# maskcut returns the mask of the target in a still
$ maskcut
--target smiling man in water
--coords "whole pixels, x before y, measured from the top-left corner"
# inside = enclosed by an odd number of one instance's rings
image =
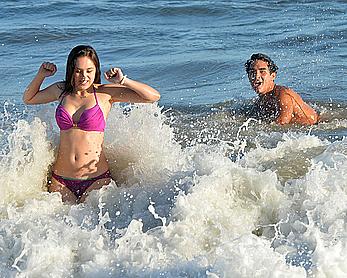
[[[245,63],[245,67],[250,83],[252,87],[259,97],[255,105],[257,116],[264,119],[273,120],[282,125],[285,124],[293,124],[312,125],[318,122],[318,113],[306,103],[302,99],[298,94],[291,89],[287,87],[276,85],[274,81],[275,80],[278,68],[274,62],[265,54],[258,53],[252,55],[250,59]]]

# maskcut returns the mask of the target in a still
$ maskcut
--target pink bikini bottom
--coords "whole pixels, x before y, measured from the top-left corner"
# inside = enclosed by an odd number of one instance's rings
[[[58,175],[53,172],[52,173],[52,177],[54,178],[60,183],[65,186],[71,191],[72,191],[77,198],[78,199],[80,199],[87,189],[96,181],[106,178],[111,178],[111,175],[109,170],[106,171],[106,172],[96,177],[88,179],[71,179],[61,176]]]

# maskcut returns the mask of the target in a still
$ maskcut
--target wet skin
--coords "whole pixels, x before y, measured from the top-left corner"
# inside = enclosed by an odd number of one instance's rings
[[[298,94],[288,87],[280,86],[275,84],[276,73],[269,70],[267,62],[262,60],[256,60],[248,73],[248,78],[253,89],[259,96],[258,103],[262,103],[262,105],[258,107],[271,111],[277,111],[279,115],[276,115],[276,123],[283,125],[284,124],[292,124],[294,123],[304,125],[311,125],[318,122],[318,113],[302,100],[302,99]]]

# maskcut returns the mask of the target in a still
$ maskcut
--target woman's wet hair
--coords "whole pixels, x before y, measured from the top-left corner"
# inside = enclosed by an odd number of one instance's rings
[[[73,92],[73,76],[76,64],[77,58],[82,57],[89,57],[92,61],[94,64],[96,68],[95,78],[94,83],[100,84],[101,82],[101,72],[99,59],[97,54],[93,47],[92,47],[88,45],[78,45],[71,50],[68,56],[66,67],[65,86],[64,92],[62,93],[66,93],[69,94]]]
[[[270,73],[276,72],[277,74],[278,67],[270,57],[266,55],[261,53],[256,53],[258,54],[253,54],[250,59],[248,59],[244,65],[247,73],[251,70],[253,63],[257,60],[261,60],[267,62]]]

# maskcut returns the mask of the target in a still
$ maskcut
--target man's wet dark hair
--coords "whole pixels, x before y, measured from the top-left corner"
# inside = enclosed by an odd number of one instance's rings
[[[253,64],[256,60],[261,60],[267,62],[270,73],[276,72],[277,74],[278,67],[270,57],[264,54],[260,53],[255,53],[257,54],[252,54],[251,58],[247,60],[245,64],[244,64],[247,74],[250,71]]]

